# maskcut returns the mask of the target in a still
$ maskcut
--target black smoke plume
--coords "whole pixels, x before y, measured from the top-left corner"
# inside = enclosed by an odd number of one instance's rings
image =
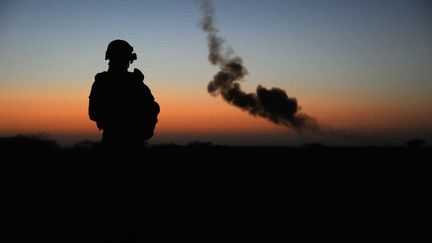
[[[239,82],[248,73],[240,57],[232,57],[229,52],[224,53],[223,39],[218,34],[219,30],[214,25],[214,17],[213,19],[214,10],[210,0],[201,0],[201,6],[203,17],[201,24],[202,28],[207,34],[207,39],[209,51],[208,59],[212,64],[220,67],[220,71],[216,73],[208,85],[208,92],[215,96],[219,94],[229,103],[249,112],[252,116],[260,116],[269,120],[274,123],[292,127],[298,131],[306,130],[314,132],[320,132],[319,125],[314,118],[299,112],[299,107],[296,98],[288,96],[284,90],[277,88],[267,89],[260,85],[256,88],[256,93],[247,93],[241,90]]]

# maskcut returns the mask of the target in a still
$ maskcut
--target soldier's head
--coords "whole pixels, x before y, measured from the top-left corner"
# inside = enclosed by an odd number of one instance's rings
[[[137,57],[135,53],[133,53],[133,47],[127,42],[126,41],[117,39],[110,42],[107,48],[105,55],[105,60],[109,60],[109,65],[124,66],[128,67],[133,61],[137,59]]]

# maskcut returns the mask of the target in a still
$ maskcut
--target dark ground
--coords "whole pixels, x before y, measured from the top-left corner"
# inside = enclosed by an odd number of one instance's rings
[[[85,143],[73,149],[62,149],[51,143],[15,142],[0,140],[0,151],[3,156],[2,163],[3,184],[2,195],[4,219],[8,226],[5,230],[18,242],[252,242],[431,242],[431,162],[432,149],[428,147],[388,147],[330,148],[318,145],[311,145],[300,148],[282,147],[233,147],[217,146],[205,143],[195,143],[188,146],[167,145],[153,146],[135,155],[102,151],[89,147]]]

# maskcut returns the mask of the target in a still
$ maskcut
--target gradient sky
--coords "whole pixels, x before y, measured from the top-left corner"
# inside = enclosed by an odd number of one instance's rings
[[[255,118],[240,110],[227,104],[219,97],[213,97],[207,93],[206,86],[218,69],[208,63],[206,36],[199,26],[201,15],[198,0],[88,1],[6,1],[0,2],[0,135],[10,135],[18,133],[47,133],[64,145],[85,139],[98,140],[101,134],[87,116],[88,96],[95,74],[108,69],[104,56],[107,44],[113,39],[125,39],[133,46],[139,58],[130,67],[141,69],[146,77],[145,81],[162,107],[156,132],[150,143],[185,143],[198,140],[224,144],[273,145],[293,145],[312,142],[347,145],[382,144],[402,145],[408,139],[421,137],[432,143],[432,3],[427,0],[364,0],[360,1],[338,0],[214,0],[216,24],[227,45],[232,47],[237,55],[242,57],[249,74],[241,85],[246,92],[254,92],[257,85],[282,88],[291,96],[296,97],[303,112],[315,117],[323,127],[346,130],[356,135],[350,138],[297,133],[288,128],[275,125],[261,118]]]

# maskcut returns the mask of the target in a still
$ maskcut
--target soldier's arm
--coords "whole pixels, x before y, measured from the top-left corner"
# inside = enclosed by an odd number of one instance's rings
[[[96,122],[99,129],[103,129],[102,120],[102,109],[100,89],[100,76],[99,74],[95,76],[95,80],[92,86],[89,98],[89,107],[88,111],[89,117],[91,120]]]

